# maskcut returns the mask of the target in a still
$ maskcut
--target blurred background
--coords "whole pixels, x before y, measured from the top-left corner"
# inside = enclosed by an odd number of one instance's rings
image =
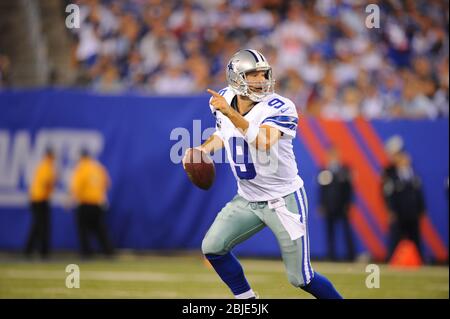
[[[180,163],[185,147],[198,145],[209,136],[204,130],[215,126],[207,102],[206,88],[220,89],[226,86],[225,67],[232,54],[244,47],[260,50],[272,65],[278,93],[291,99],[296,104],[300,118],[298,134],[294,144],[300,176],[304,179],[309,202],[311,255],[312,260],[346,264],[340,273],[352,273],[352,263],[374,263],[415,268],[444,265],[439,277],[432,270],[411,280],[432,278],[448,286],[448,225],[449,3],[444,0],[421,1],[395,0],[378,1],[346,0],[291,1],[277,0],[234,1],[230,0],[72,0],[0,1],[0,240],[1,260],[26,254],[28,243],[49,260],[59,253],[83,254],[80,232],[80,222],[73,184],[74,172],[82,151],[88,152],[107,171],[110,187],[100,187],[106,198],[95,203],[102,211],[98,221],[106,226],[91,229],[100,240],[92,243],[94,252],[102,252],[104,235],[117,254],[141,255],[200,253],[201,240],[218,212],[236,193],[235,181],[227,164],[216,163],[216,183],[207,193],[189,183]],[[237,255],[250,258],[280,259],[278,244],[267,228],[236,248]],[[33,210],[32,184],[41,179],[47,182],[45,194],[36,201],[46,201],[49,207]],[[429,291],[439,291],[434,297],[448,297],[448,288],[432,286]],[[54,162],[47,165],[41,161],[50,148],[54,154]],[[14,282],[14,274],[0,278],[5,287]],[[410,296],[402,292],[379,294],[372,297]],[[165,297],[196,296],[193,291],[186,292]],[[180,263],[179,259],[167,262],[161,269]],[[372,296],[348,291],[352,297]],[[325,263],[326,269],[332,273],[335,266]],[[369,4],[375,4],[378,11],[367,10]],[[48,211],[47,215],[37,218],[39,211]],[[0,296],[12,296],[0,288]],[[337,213],[326,208],[342,207]],[[17,296],[31,296],[22,291]]]

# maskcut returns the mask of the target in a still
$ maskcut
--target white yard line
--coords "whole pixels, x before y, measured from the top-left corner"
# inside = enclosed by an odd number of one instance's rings
[[[137,272],[115,271],[91,271],[81,270],[80,275],[80,280],[99,281],[135,282],[215,282],[220,279],[214,274],[180,274],[157,272]],[[60,280],[65,280],[67,275],[64,271],[48,270],[5,270],[0,273],[0,280],[9,278],[12,279],[34,279],[47,280],[51,279]],[[267,281],[267,277],[260,275],[252,275],[252,281],[259,282],[263,282]]]
[[[396,275],[401,274],[407,276],[414,276],[449,277],[448,268],[438,266],[440,267],[425,266],[418,269],[407,269],[393,268],[386,265],[380,265],[380,271],[386,275]],[[327,274],[341,274],[364,275],[368,275],[365,271],[366,264],[356,264],[352,265],[338,264],[333,265],[316,263],[317,267],[315,267],[315,263],[313,261],[312,264],[313,268],[318,271]],[[281,260],[279,264],[275,261],[263,261],[256,264],[244,261],[243,265],[246,272],[277,273],[284,273],[285,270]]]

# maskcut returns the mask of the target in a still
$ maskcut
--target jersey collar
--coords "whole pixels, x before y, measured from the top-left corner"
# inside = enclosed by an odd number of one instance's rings
[[[237,95],[235,95],[232,99],[230,106],[240,114],[240,113],[237,106]],[[245,117],[248,113],[249,115],[250,111],[254,109],[257,104],[259,104],[260,103],[256,102],[252,105],[252,107],[245,113],[241,115]]]

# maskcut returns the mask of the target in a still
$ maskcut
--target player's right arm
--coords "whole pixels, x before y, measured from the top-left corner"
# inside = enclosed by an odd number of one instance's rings
[[[212,154],[219,150],[223,148],[224,146],[223,140],[216,134],[212,134],[203,144],[198,147],[200,150],[208,154]]]
[[[212,134],[202,145],[195,147],[195,148],[200,150],[207,154],[212,154],[218,150],[222,149],[224,146],[224,144],[221,138],[216,134]],[[192,149],[193,148],[188,148],[186,151],[182,160],[183,166],[184,167],[187,160],[188,152],[188,151]]]
[[[221,137],[220,133],[219,128],[216,123],[216,131],[201,145],[195,148],[199,149],[207,154],[212,154],[221,149],[224,147],[223,139]],[[212,97],[209,102],[209,106],[212,113],[215,118],[217,118],[218,114],[217,115],[216,110],[212,104],[211,103]],[[220,90],[221,94],[224,94],[226,92],[226,88],[222,90]]]
[[[212,154],[221,149],[225,146],[224,145],[222,138],[220,136],[220,131],[219,133],[218,128],[216,125],[216,131],[202,144],[200,146],[194,147],[195,149],[199,149],[207,154]],[[193,148],[189,148],[190,149],[187,149],[182,160],[183,166],[184,166],[187,159],[187,155],[189,150]],[[215,117],[217,116],[215,110],[215,109],[210,103],[209,105],[212,113]]]

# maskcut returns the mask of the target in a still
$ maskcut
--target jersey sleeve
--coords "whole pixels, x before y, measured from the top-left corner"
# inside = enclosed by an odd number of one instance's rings
[[[295,138],[298,124],[298,114],[295,106],[293,102],[289,99],[279,97],[281,98],[274,98],[268,102],[268,106],[271,111],[265,118],[260,125],[266,125],[277,128],[282,134],[284,138]]]

